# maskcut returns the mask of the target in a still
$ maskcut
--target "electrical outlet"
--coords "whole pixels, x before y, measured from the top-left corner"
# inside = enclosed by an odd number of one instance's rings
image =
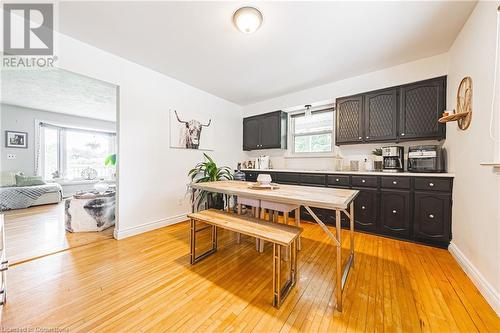
[[[14,154],[7,154],[7,159],[12,160],[12,159],[16,159],[16,155]]]

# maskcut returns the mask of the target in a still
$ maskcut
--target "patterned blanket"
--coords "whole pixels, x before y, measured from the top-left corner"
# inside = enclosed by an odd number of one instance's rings
[[[55,183],[51,183],[43,185],[36,186],[16,187],[6,187],[0,188],[0,211],[4,211],[14,209],[18,209],[27,208],[33,205],[37,199],[39,199],[42,195],[46,193],[57,192],[62,193],[62,188],[59,184]]]

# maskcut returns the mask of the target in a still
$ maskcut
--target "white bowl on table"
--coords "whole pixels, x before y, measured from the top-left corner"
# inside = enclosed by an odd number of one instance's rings
[[[259,174],[257,178],[257,181],[259,185],[270,185],[272,181],[271,175],[269,174]]]

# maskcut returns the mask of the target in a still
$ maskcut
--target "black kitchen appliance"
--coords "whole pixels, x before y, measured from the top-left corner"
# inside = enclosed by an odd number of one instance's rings
[[[404,147],[400,146],[389,146],[387,147],[382,147],[383,165],[383,172],[404,172]]]
[[[434,173],[445,172],[445,154],[444,149],[439,146],[435,145],[427,145],[423,146],[415,146],[409,147],[408,156],[408,172],[427,172]]]

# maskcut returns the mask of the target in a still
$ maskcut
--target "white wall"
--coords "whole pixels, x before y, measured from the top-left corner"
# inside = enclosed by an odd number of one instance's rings
[[[116,127],[116,123],[112,122],[46,111],[5,104],[0,104],[0,129],[2,134],[0,139],[1,163],[2,170],[9,171],[21,171],[28,175],[33,175],[35,170],[35,120],[42,120],[53,121],[58,123],[77,127],[81,127],[114,131]],[[5,148],[5,130],[27,132],[28,134],[28,149],[14,148]],[[8,160],[6,154],[15,154],[17,159]]]
[[[455,108],[456,91],[463,77],[471,76],[473,83],[473,116],[470,128],[465,131],[460,131],[455,123],[447,123],[447,139],[445,145],[449,152],[449,160],[450,170],[455,173],[453,212],[453,240],[450,249],[461,263],[500,316],[500,172],[488,167],[480,166],[479,162],[494,161],[494,143],[489,136],[489,126],[493,86],[496,20],[498,2],[479,2],[466,24],[449,51],[448,99],[448,109]],[[497,102],[495,110],[498,119],[500,107]]]
[[[57,42],[58,67],[118,85],[119,90],[118,139],[119,145],[118,180],[119,202],[119,224],[115,232],[118,239],[182,220],[190,209],[189,198],[185,196],[188,170],[203,158],[201,151],[169,149],[169,108],[201,110],[211,115],[215,129],[217,146],[214,152],[208,152],[219,164],[234,167],[242,157],[242,111],[240,106],[219,98],[146,68],[63,35],[59,35]]]
[[[271,99],[243,107],[244,117],[277,110],[281,110],[312,103],[319,104],[333,104],[336,98],[364,92],[408,83],[440,76],[446,75],[448,71],[448,53],[408,63],[335,82],[309,89]],[[333,163],[332,158],[285,158],[285,150],[258,150],[245,153],[245,158],[250,159],[263,154],[270,155],[274,168],[307,169],[333,169]],[[361,145],[349,145],[341,146],[341,152],[347,162],[349,159],[362,160],[369,155],[374,149],[387,144],[365,144]],[[430,144],[442,144],[435,141],[416,141],[402,144],[407,151],[409,145]]]

